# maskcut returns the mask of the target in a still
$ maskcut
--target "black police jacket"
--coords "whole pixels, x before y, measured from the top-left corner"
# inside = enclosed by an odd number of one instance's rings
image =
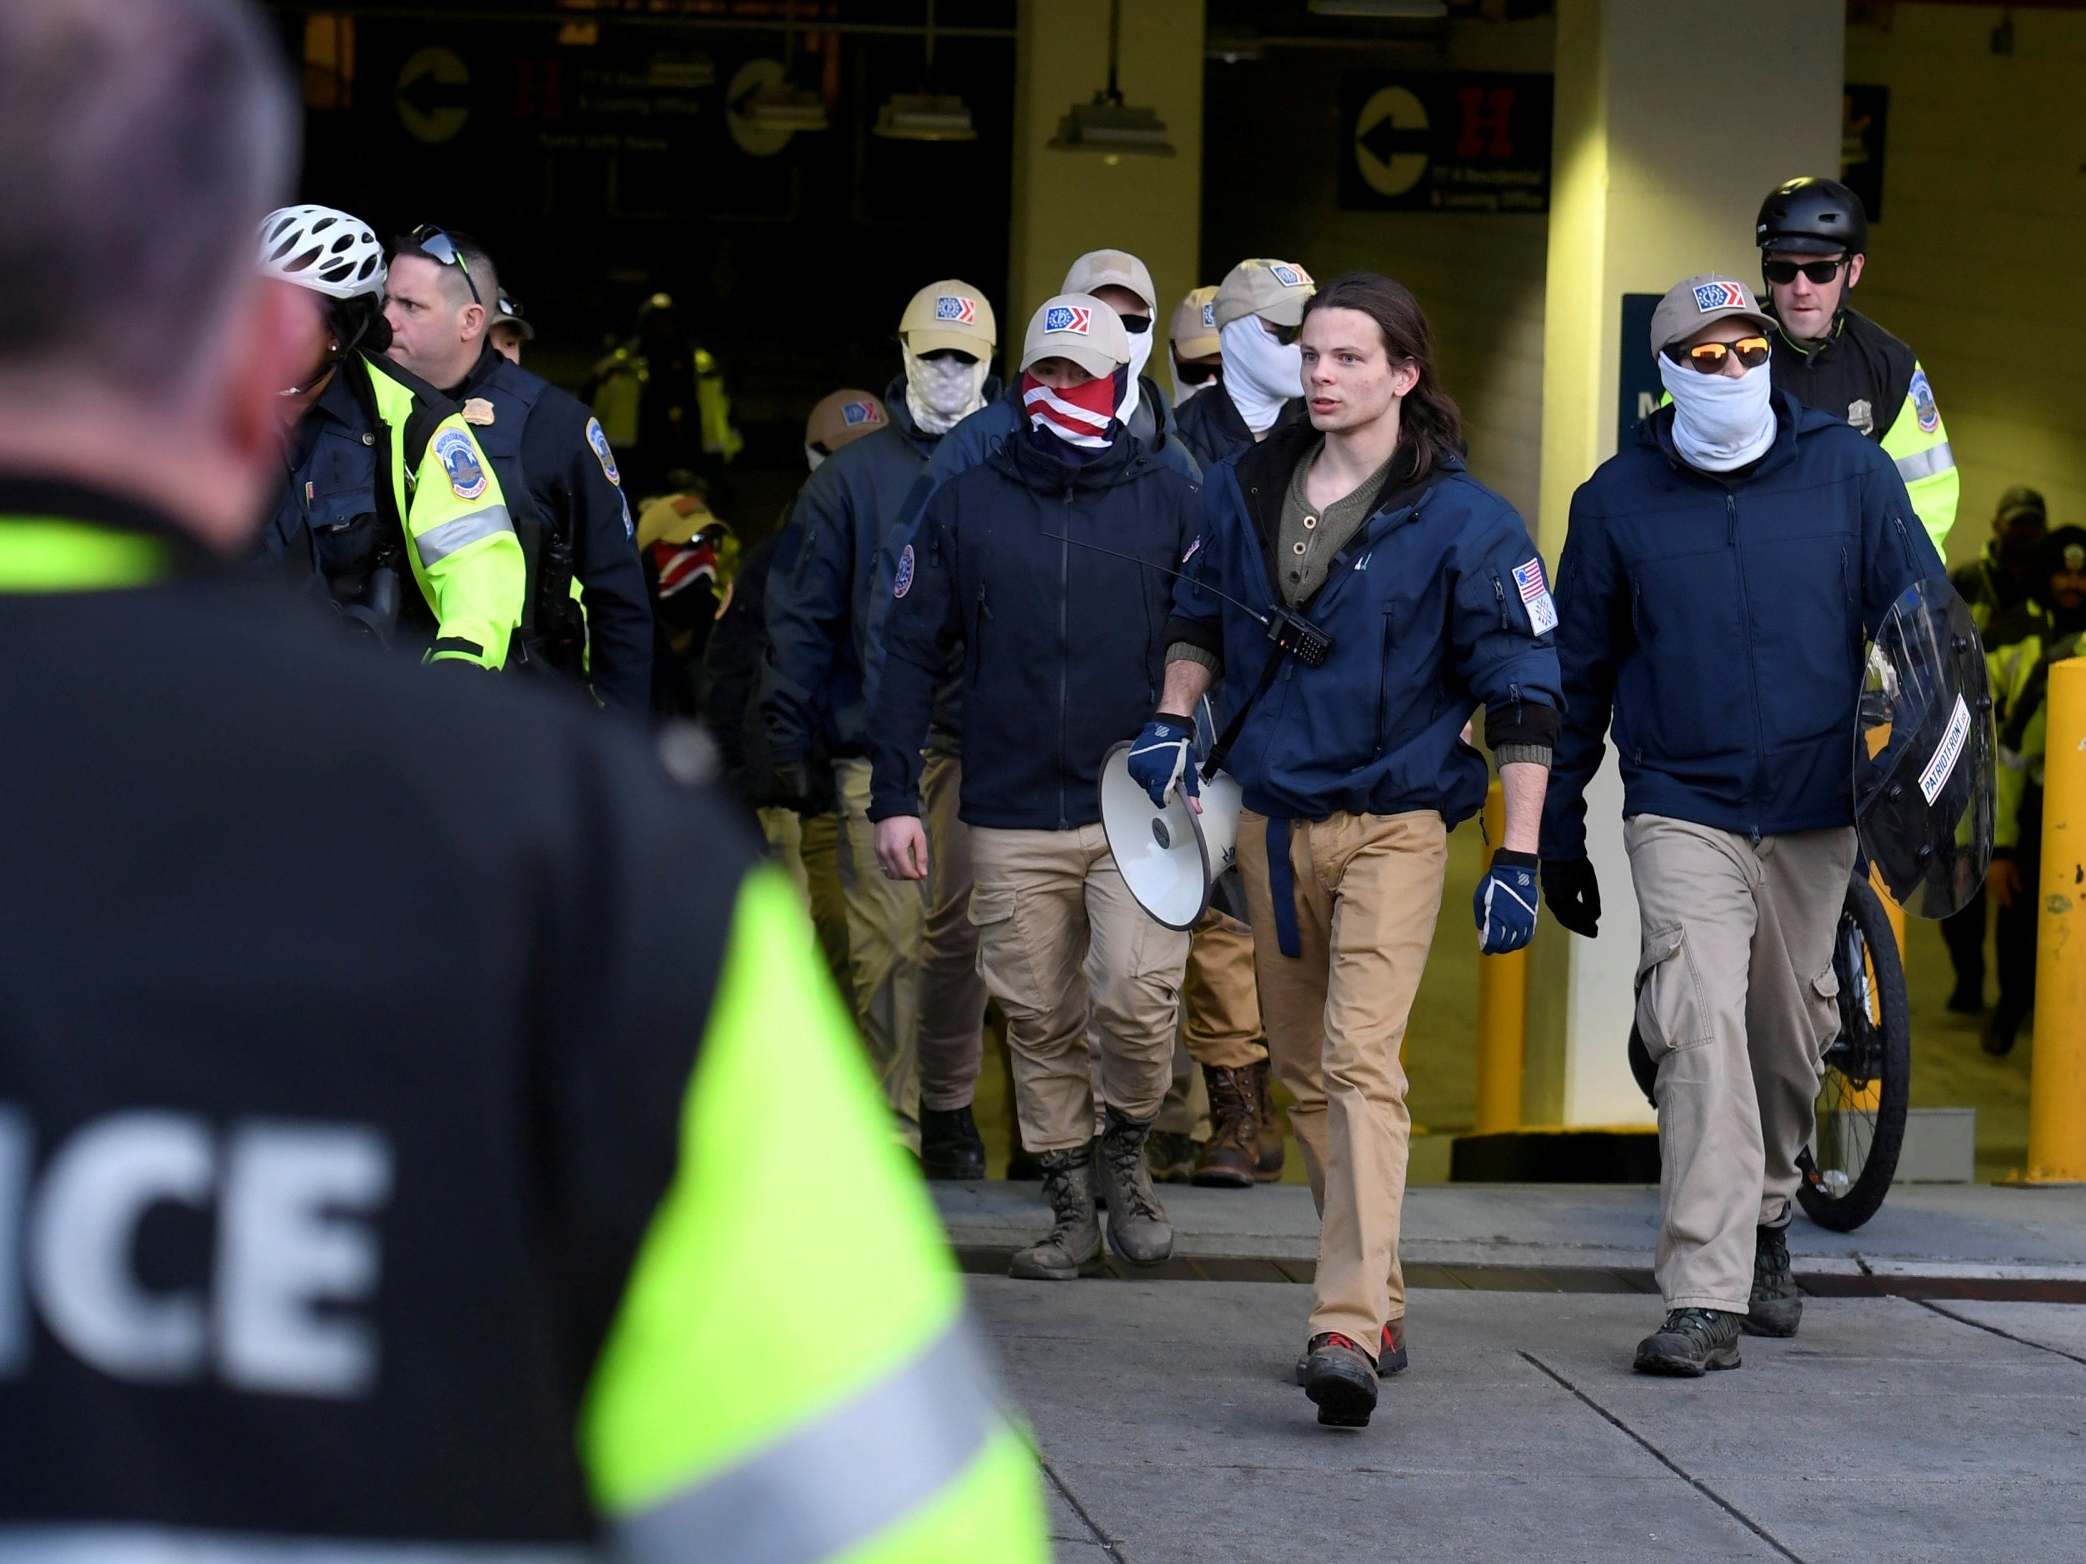
[[[487,346],[463,383],[451,391],[501,482],[529,564],[528,600],[521,634],[534,665],[543,662],[545,636],[575,576],[583,589],[588,680],[606,705],[638,715],[649,709],[652,662],[651,609],[621,476],[601,425],[585,404]]]
[[[983,827],[1067,829],[1098,821],[1097,777],[1107,748],[1136,732],[1157,706],[1172,578],[1199,520],[1200,488],[1126,435],[1085,464],[1067,461],[1055,436],[1025,430],[998,443],[984,461],[941,486],[922,513],[917,542],[905,545],[897,562],[877,704],[869,726],[873,759],[872,819],[918,814],[922,744],[946,647],[963,647],[962,820]]]

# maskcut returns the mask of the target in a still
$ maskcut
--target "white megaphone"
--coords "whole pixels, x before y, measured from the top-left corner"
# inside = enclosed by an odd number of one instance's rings
[[[1235,779],[1221,772],[1200,784],[1201,813],[1193,812],[1176,788],[1162,807],[1153,805],[1147,791],[1130,777],[1127,761],[1132,744],[1126,740],[1109,750],[1100,773],[1099,795],[1103,829],[1112,855],[1131,893],[1150,917],[1177,931],[1191,928],[1207,908],[1215,881],[1235,865],[1241,790]]]

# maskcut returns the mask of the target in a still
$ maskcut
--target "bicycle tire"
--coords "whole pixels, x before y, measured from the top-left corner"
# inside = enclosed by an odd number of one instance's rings
[[[1848,1103],[1868,1077],[1849,1077],[1833,1061],[1858,1026],[1867,1028],[1861,1044],[1875,1050],[1875,1078],[1880,1084],[1872,1132],[1860,1168],[1840,1190],[1832,1173],[1847,1177],[1844,1169],[1821,1170],[1810,1145],[1799,1156],[1798,1200],[1809,1220],[1832,1231],[1851,1232],[1870,1220],[1882,1206],[1897,1169],[1907,1118],[1911,1072],[1909,1006],[1896,936],[1882,902],[1864,878],[1851,879],[1840,921],[1835,928],[1834,964],[1841,986],[1842,1035],[1828,1051],[1821,1079],[1820,1100],[1836,1095]],[[1864,973],[1854,969],[1848,932],[1850,925],[1866,949],[1874,981],[1875,1015],[1870,1019],[1864,1000]],[[1823,1140],[1822,1125],[1813,1140]]]

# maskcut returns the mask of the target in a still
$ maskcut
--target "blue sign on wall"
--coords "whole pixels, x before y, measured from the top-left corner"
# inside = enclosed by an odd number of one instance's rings
[[[1637,422],[1657,408],[1665,392],[1649,345],[1652,316],[1662,294],[1626,293],[1621,298],[1618,374],[1619,399],[1617,433],[1618,450],[1626,446]]]

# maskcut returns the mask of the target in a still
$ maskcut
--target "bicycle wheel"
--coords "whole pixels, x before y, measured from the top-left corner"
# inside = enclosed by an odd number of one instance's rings
[[[1909,1012],[1903,970],[1892,926],[1882,903],[1865,879],[1852,879],[1835,936],[1834,967],[1840,983],[1841,1034],[1825,1051],[1812,1146],[1799,1155],[1798,1200],[1809,1219],[1833,1231],[1853,1231],[1879,1210],[1896,1171],[1905,1128],[1911,1072]]]

